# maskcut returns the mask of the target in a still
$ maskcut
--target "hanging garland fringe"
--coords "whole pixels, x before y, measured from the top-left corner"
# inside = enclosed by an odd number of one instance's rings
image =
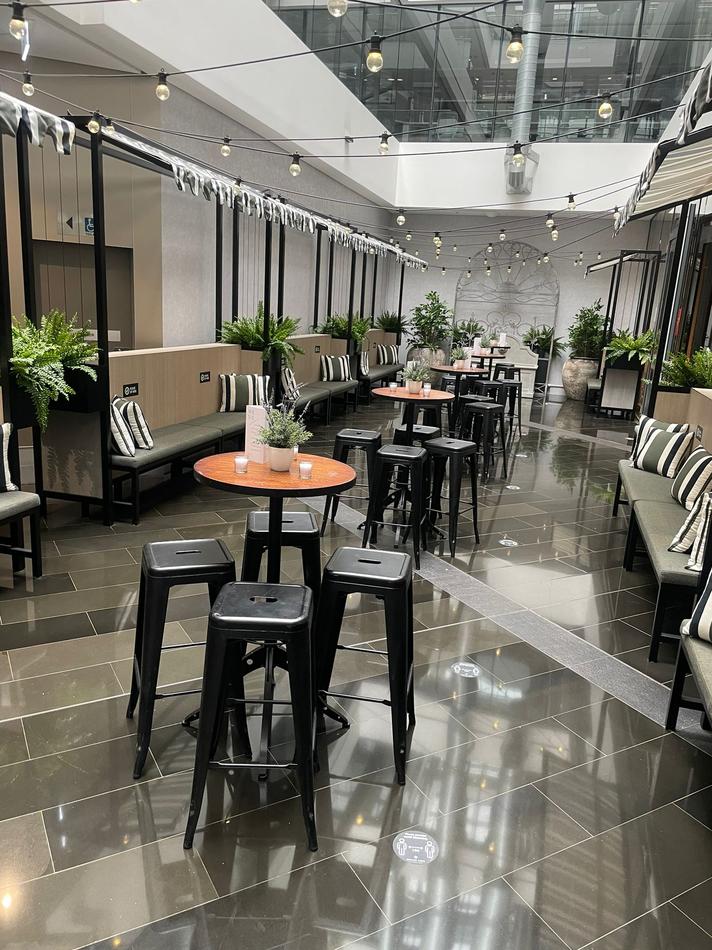
[[[59,154],[71,154],[75,136],[75,127],[72,122],[30,105],[23,101],[14,98],[4,93],[0,93],[0,130],[15,137],[21,122],[28,128],[30,143],[42,148],[47,134],[51,137]]]

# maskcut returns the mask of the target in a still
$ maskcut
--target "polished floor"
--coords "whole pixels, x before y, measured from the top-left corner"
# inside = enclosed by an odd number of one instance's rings
[[[321,735],[317,803],[320,852],[306,850],[298,798],[289,773],[276,770],[261,784],[252,770],[212,775],[193,852],[182,850],[195,739],[177,724],[197,703],[193,696],[158,703],[151,753],[141,782],[131,781],[135,725],[125,719],[141,544],[150,540],[221,536],[239,559],[246,513],[260,503],[185,483],[178,491],[157,487],[139,527],[81,521],[74,506],[53,507],[45,537],[46,576],[35,582],[0,574],[0,946],[7,950],[69,950],[124,947],[136,950],[265,950],[269,948],[414,950],[701,950],[712,947],[712,757],[694,724],[671,736],[661,726],[674,653],[666,649],[660,664],[646,662],[655,587],[643,561],[629,574],[621,568],[627,514],[609,515],[617,463],[625,451],[630,426],[593,418],[569,405],[536,407],[520,438],[513,435],[508,478],[499,469],[479,491],[481,544],[475,546],[471,521],[463,516],[457,557],[425,556],[415,587],[416,717],[405,788],[395,785],[389,724],[384,707],[343,701],[353,726]],[[186,647],[163,656],[161,684],[177,689],[200,678],[207,603],[206,591],[185,587],[171,596],[167,640]],[[384,660],[375,653],[339,654],[335,677],[347,693],[372,694],[386,685]],[[386,634],[378,601],[354,597],[345,617],[343,640],[376,651]],[[323,539],[324,558],[340,544],[354,544],[365,503],[362,476]],[[358,424],[393,431],[392,409],[376,404],[358,414]],[[286,761],[292,753],[289,721],[278,718],[273,756]],[[317,432],[312,451],[328,453],[343,417]],[[284,578],[299,580],[298,562],[287,552]]]

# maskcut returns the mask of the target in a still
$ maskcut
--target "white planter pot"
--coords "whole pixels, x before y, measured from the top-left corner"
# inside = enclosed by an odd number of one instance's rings
[[[598,371],[598,359],[570,358],[564,362],[562,369],[562,383],[567,399],[581,401],[585,399],[587,391],[587,382],[596,376]]]
[[[270,467],[272,471],[279,472],[289,471],[290,467],[295,455],[293,448],[281,448],[269,447],[270,463]]]
[[[407,388],[409,393],[414,394],[418,394],[422,389],[423,384],[421,380],[412,380],[408,379],[407,382]]]
[[[465,360],[463,359],[459,359],[454,361],[453,366],[456,369],[464,369],[465,367]]]

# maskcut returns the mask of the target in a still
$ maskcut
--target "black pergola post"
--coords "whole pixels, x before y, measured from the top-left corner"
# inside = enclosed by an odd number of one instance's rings
[[[366,283],[367,269],[368,253],[364,250],[363,257],[361,275],[360,298],[359,316],[363,319],[365,316],[365,305]]]
[[[401,337],[400,322],[402,318],[402,311],[403,297],[404,283],[405,265],[402,261],[399,284],[398,308],[399,328],[397,335],[397,344],[400,345],[401,341]]]
[[[270,334],[271,288],[272,248],[272,223],[269,218],[265,218],[265,237],[264,260],[263,324],[263,339],[267,344]],[[263,360],[263,375],[268,375],[270,368],[268,362]]]
[[[322,228],[318,226],[316,234],[315,267],[314,299],[313,310],[312,327],[315,331],[318,325],[319,315],[320,285],[321,261],[321,254]]]
[[[327,317],[332,316],[333,298],[333,281],[334,259],[334,241],[332,237],[329,242],[328,274],[327,293]]]
[[[645,296],[648,290],[648,286],[650,267],[650,262],[647,258],[643,263],[643,267],[637,306],[634,328],[634,334],[637,336],[640,332],[640,323],[642,315]]]
[[[18,127],[16,136],[19,206],[22,257],[23,265],[23,281],[25,304],[25,315],[33,324],[38,325],[39,321],[37,306],[32,228],[29,158],[28,149],[28,130],[23,120]]]
[[[13,351],[12,336],[12,320],[9,263],[7,252],[0,253],[0,380],[2,380],[2,399],[3,417],[5,421],[11,421],[11,407],[9,361]],[[0,135],[0,246],[4,249],[8,248],[4,168],[2,141],[2,135]],[[10,442],[9,461],[12,478],[20,485],[19,445],[16,433]]]
[[[373,261],[372,289],[371,300],[371,324],[374,325],[375,315],[376,296],[377,284],[378,254],[375,253]]]
[[[220,341],[223,319],[223,206],[216,197],[215,201],[216,205],[216,220],[215,243],[216,266],[215,271],[215,323],[216,341]]]
[[[357,252],[354,246],[351,253],[350,274],[349,283],[347,337],[347,354],[351,354],[353,350],[352,331],[354,311],[355,282],[356,262]]]
[[[285,228],[284,224],[280,222],[278,234],[278,264],[277,287],[277,306],[276,315],[279,322],[282,321],[284,314],[284,288],[285,266]]]
[[[231,319],[234,321],[237,317],[239,306],[239,271],[240,249],[240,213],[238,209],[237,201],[235,201],[232,214],[232,286]]]

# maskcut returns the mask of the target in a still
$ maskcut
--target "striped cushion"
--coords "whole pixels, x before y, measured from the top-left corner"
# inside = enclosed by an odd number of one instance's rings
[[[122,410],[123,399],[117,395],[113,397],[110,406],[110,424],[112,440],[112,448],[118,454],[128,457],[134,457],[136,453],[136,447],[131,429],[124,416]]]
[[[364,350],[360,353],[359,368],[360,376],[365,377],[369,375],[369,358],[368,351]]]
[[[686,553],[690,550],[697,535],[698,527],[703,515],[703,506],[707,497],[710,497],[706,493],[702,493],[698,497],[684,523],[675,536],[668,548],[669,551],[679,553]]]
[[[290,400],[294,401],[299,398],[300,391],[293,370],[286,366],[281,369],[281,382],[284,395]]]
[[[348,356],[340,356],[336,357],[324,355],[321,356],[321,381],[347,381],[352,380],[350,360]]]
[[[706,547],[709,535],[710,527],[712,520],[712,495],[705,493],[703,498],[695,536],[686,569],[699,573],[702,571]]]
[[[12,482],[9,461],[9,444],[13,429],[12,423],[3,423],[0,430],[0,437],[2,441],[2,466],[0,470],[0,492],[14,491],[18,491],[18,486]]]
[[[635,436],[631,454],[631,460],[635,454],[638,447],[651,429],[658,429],[669,432],[689,432],[689,423],[669,423],[657,420],[642,414],[635,429]]]
[[[154,447],[154,443],[152,435],[139,404],[133,400],[121,400],[117,398],[116,403],[129,427],[131,431],[136,448],[145,449],[150,449]]]
[[[703,448],[698,448],[692,452],[678,472],[671,487],[671,496],[688,510],[692,510],[698,497],[709,488],[712,478],[712,456]]]
[[[239,375],[240,374],[220,374],[221,390],[221,399],[220,412],[244,412],[247,405],[263,405],[268,402],[269,382],[269,376],[264,377],[258,374]]]
[[[672,479],[686,458],[692,445],[694,434],[689,432],[670,432],[656,428],[650,428],[644,438],[640,440],[632,461],[634,468],[659,474]]]
[[[378,345],[377,347],[377,361],[379,365],[388,364],[394,364],[398,362],[398,345]]]
[[[690,620],[683,623],[681,632],[692,637],[712,642],[712,571],[708,578],[703,591],[696,603]]]

